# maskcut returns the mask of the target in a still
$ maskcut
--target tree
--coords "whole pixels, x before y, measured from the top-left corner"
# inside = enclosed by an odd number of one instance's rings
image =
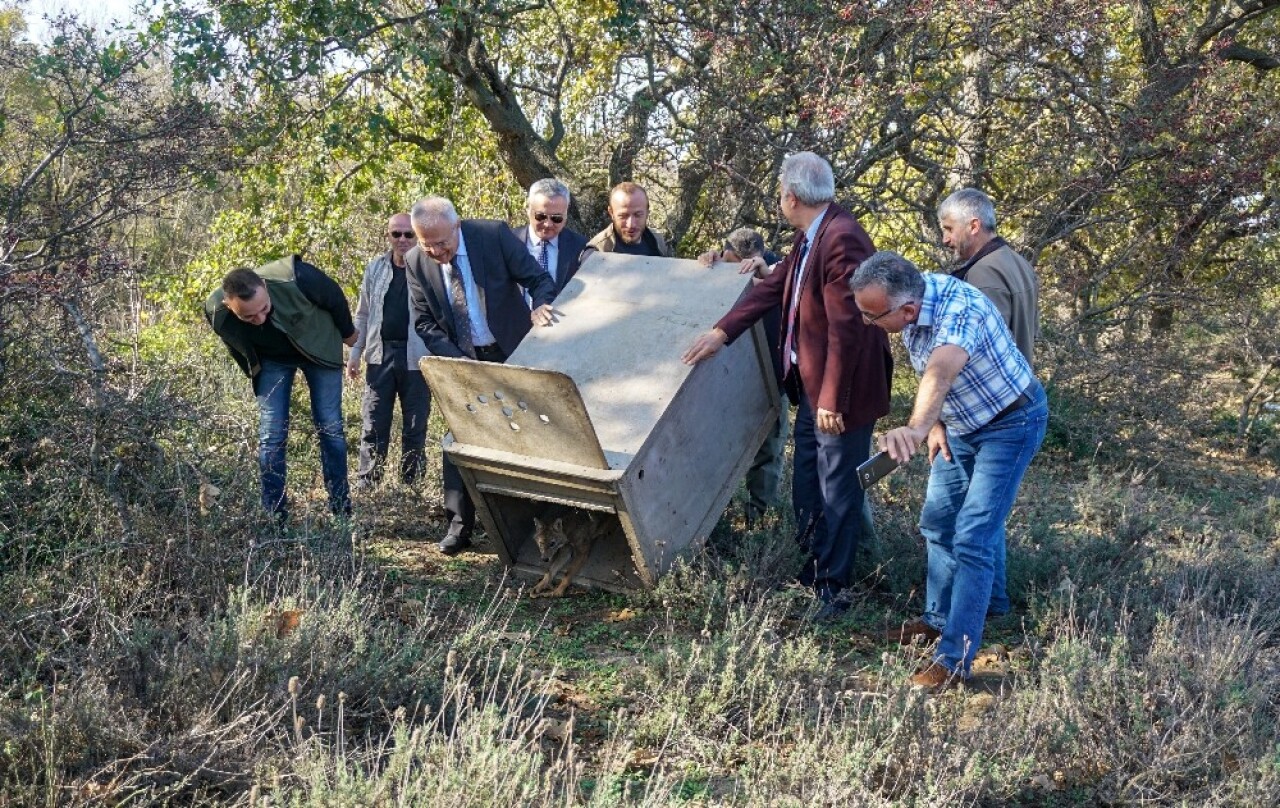
[[[158,67],[159,43],[125,36],[112,38],[65,15],[52,22],[52,44],[47,48],[17,41],[21,21],[12,10],[0,22],[0,167],[0,203],[3,207],[3,239],[0,243],[0,362],[7,357],[13,345],[40,323],[46,306],[52,303],[66,315],[70,332],[76,334],[93,377],[100,379],[107,366],[94,334],[94,320],[85,312],[89,291],[122,275],[146,269],[133,263],[123,246],[127,225],[157,214],[168,200],[199,187],[225,162],[218,122],[207,105],[188,94],[174,94]]]

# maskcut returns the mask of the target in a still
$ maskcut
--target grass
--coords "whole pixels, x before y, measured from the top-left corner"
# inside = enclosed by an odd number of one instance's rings
[[[878,540],[858,558],[855,606],[839,624],[814,625],[810,596],[787,583],[799,564],[785,513],[748,532],[733,504],[702,551],[682,560],[654,591],[621,595],[575,589],[560,601],[532,600],[490,552],[446,558],[433,547],[443,532],[436,472],[419,491],[388,482],[362,500],[353,526],[325,518],[313,439],[300,427],[292,448],[291,485],[298,494],[295,524],[281,535],[254,511],[253,416],[242,386],[225,367],[186,367],[194,388],[226,392],[197,402],[156,395],[89,414],[56,406],[73,388],[0,410],[1,433],[54,436],[35,452],[1,444],[0,521],[5,527],[0,610],[0,734],[0,806],[53,805],[891,805],[1275,804],[1280,798],[1277,491],[1266,458],[1205,457],[1138,463],[1127,450],[1083,456],[1069,440],[1045,450],[1032,468],[1009,526],[1009,573],[1016,611],[989,626],[974,686],[927,698],[905,683],[922,652],[867,638],[920,609],[925,550],[914,529],[927,471],[919,461],[892,475],[876,493]],[[331,552],[353,529],[356,558]],[[221,496],[200,504],[201,483],[216,483]]]

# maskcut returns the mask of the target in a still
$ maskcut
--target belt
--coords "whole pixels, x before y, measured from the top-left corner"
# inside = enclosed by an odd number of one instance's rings
[[[409,341],[405,340],[393,340],[383,339],[381,343],[385,346],[394,347],[406,347]]]
[[[477,359],[483,359],[493,357],[502,357],[502,351],[500,347],[496,342],[491,344],[482,346],[474,346],[474,351]]]
[[[991,422],[998,420],[1014,412],[1023,406],[1030,402],[1030,398],[1024,393],[1019,394],[1017,398],[998,413],[991,419]]]

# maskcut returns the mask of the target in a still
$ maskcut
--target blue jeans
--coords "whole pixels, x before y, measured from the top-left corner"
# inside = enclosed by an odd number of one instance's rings
[[[291,393],[297,370],[301,370],[309,388],[312,417],[320,443],[322,470],[331,511],[335,513],[350,513],[351,507],[347,474],[347,450],[341,409],[342,373],[341,368],[328,368],[309,362],[294,364],[262,359],[260,371],[252,382],[259,409],[259,460],[262,488],[262,505],[269,512],[287,517],[288,503],[285,487],[286,475],[286,452],[289,427]]]
[[[1026,391],[1029,403],[965,436],[947,433],[952,459],[948,462],[939,454],[932,465],[926,497],[920,520],[920,529],[927,541],[928,561],[925,621],[942,632],[935,660],[966,676],[980,645],[998,562],[1005,556],[1005,525],[1023,476],[1044,438],[1048,415],[1046,396],[1037,380]]]

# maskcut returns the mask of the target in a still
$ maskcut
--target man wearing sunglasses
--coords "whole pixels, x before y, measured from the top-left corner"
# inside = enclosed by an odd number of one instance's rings
[[[555,293],[559,294],[578,269],[582,252],[586,245],[586,237],[566,227],[570,198],[569,188],[553,177],[536,181],[529,189],[526,202],[528,224],[514,229],[515,234],[538,264],[555,281]]]
[[[408,485],[416,482],[423,470],[426,429],[430,411],[430,393],[419,367],[419,360],[427,353],[425,343],[415,330],[416,315],[409,301],[405,256],[416,242],[409,214],[397,213],[388,220],[386,234],[388,248],[365,266],[355,318],[358,337],[349,354],[346,371],[351,379],[358,379],[362,357],[366,363],[365,388],[362,405],[362,429],[356,485],[358,489],[369,489],[381,479],[383,465],[389,446],[395,401],[399,398],[402,420],[400,480]]]
[[[434,195],[420,200],[412,206],[411,219],[418,243],[406,256],[409,295],[415,314],[415,329],[432,355],[504,363],[533,325],[550,326],[554,321],[551,303],[555,295],[555,283],[503,221],[460,218],[451,200]],[[444,503],[449,529],[439,546],[442,553],[453,556],[471,547],[476,511],[457,468],[445,453],[443,460]],[[526,288],[532,300],[532,312],[523,295]]]
[[[608,208],[611,224],[591,239],[588,246],[602,252],[614,252],[634,255],[658,257],[674,257],[674,251],[659,234],[648,227],[649,203],[647,193],[644,188],[632,182],[621,182],[611,190]]]

